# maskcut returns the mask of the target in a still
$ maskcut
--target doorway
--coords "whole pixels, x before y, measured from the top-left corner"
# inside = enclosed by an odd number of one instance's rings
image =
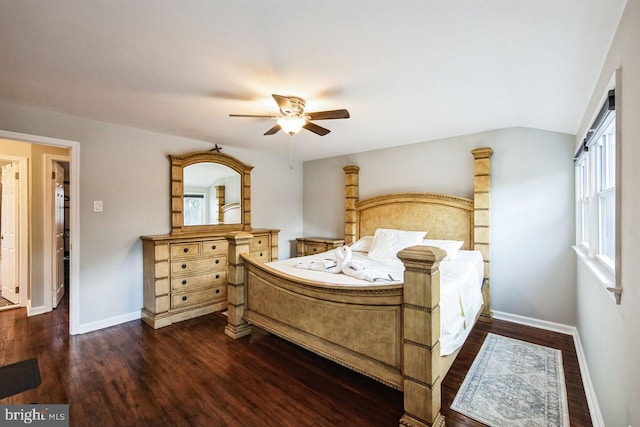
[[[69,309],[69,333],[73,335],[78,333],[79,329],[79,236],[77,232],[79,228],[79,171],[80,165],[79,142],[0,130],[0,139],[5,139],[11,141],[24,142],[37,145],[67,148],[68,173],[69,177],[68,192],[70,198],[73,202],[69,207],[68,219],[69,223],[68,238],[68,287]],[[31,282],[32,289],[29,289],[29,283],[25,287],[29,292],[29,298],[26,303],[28,316],[47,312],[47,306],[51,307],[53,299],[53,288],[45,286],[39,280],[38,283]],[[29,277],[30,273],[28,262],[23,262],[20,268],[26,270],[24,277]],[[43,251],[48,253],[53,244],[49,245],[44,244]],[[24,235],[28,233],[28,218],[24,223],[25,230]],[[42,245],[43,240],[49,239],[45,232],[44,239],[35,243]],[[33,307],[35,293],[38,300]],[[40,163],[38,166],[46,170],[45,166]],[[39,195],[35,200],[43,201]],[[29,194],[26,188],[24,194]],[[49,299],[44,294],[48,292]],[[25,177],[26,175],[26,161],[25,163]],[[49,222],[43,220],[44,224]],[[21,232],[23,226],[21,222]],[[25,256],[25,260],[30,259]]]

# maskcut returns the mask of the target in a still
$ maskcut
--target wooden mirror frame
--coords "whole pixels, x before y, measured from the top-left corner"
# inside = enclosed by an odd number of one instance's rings
[[[251,179],[250,174],[253,167],[245,164],[233,157],[222,153],[217,148],[210,151],[198,151],[180,155],[168,155],[171,162],[171,225],[172,229],[171,234],[188,234],[227,231],[251,230]],[[184,192],[183,175],[184,167],[203,162],[214,163],[226,166],[239,173],[241,177],[241,222],[233,224],[217,224],[186,226],[184,224],[183,212],[184,202],[183,198]]]

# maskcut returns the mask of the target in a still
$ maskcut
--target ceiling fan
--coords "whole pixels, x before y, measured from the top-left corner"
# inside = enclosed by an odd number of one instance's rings
[[[293,136],[302,128],[308,130],[321,136],[328,134],[330,130],[311,122],[312,120],[345,119],[350,117],[349,112],[345,109],[304,113],[305,100],[298,97],[271,94],[278,105],[281,115],[277,116],[269,115],[252,115],[230,114],[230,117],[243,117],[266,118],[277,119],[277,124],[263,134],[266,135],[274,135],[281,129]]]

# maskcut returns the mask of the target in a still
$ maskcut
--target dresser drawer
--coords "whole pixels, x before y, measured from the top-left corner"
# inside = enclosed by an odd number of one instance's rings
[[[170,245],[171,249],[171,258],[179,258],[186,257],[199,256],[201,252],[200,242],[195,242],[191,243],[179,243]]]
[[[190,290],[196,288],[200,288],[208,286],[217,286],[226,284],[227,280],[227,269],[215,272],[181,277],[175,277],[171,279],[171,289],[177,292]]]
[[[221,256],[193,259],[188,259],[172,261],[171,266],[171,271],[172,275],[187,274],[199,271],[209,271],[227,266],[227,255],[219,255]]]
[[[251,253],[254,253],[260,251],[267,251],[269,248],[269,240],[268,236],[257,236],[253,238],[252,238],[250,242],[250,247],[249,249]]]
[[[228,254],[228,244],[227,240],[213,240],[211,241],[204,241],[202,245],[202,252],[204,256],[208,256],[218,254]]]
[[[226,299],[226,285],[224,286],[215,287],[184,293],[178,293],[172,294],[171,301],[171,308],[176,309],[186,307],[193,305],[219,301]]]
[[[266,249],[262,251],[252,252],[251,253],[251,254],[256,256],[261,262],[270,262],[271,260],[269,250]]]
[[[307,242],[306,247],[305,255],[310,255],[317,254],[328,251],[329,249],[329,245],[322,243],[308,243]]]

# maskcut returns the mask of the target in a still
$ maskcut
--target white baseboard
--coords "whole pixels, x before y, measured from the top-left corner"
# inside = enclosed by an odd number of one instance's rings
[[[29,300],[27,304],[27,316],[30,316],[39,315],[47,312],[44,305],[33,307],[31,305],[31,301]]]
[[[597,401],[597,397],[590,376],[585,354],[581,342],[579,334],[576,329],[576,332],[573,336],[575,345],[585,392],[592,420],[593,427],[606,427]]]
[[[83,324],[78,325],[75,334],[82,334],[106,328],[131,321],[136,320],[141,318],[141,312],[139,309],[138,311],[132,312],[102,320],[94,322]]]
[[[573,338],[579,364],[580,371],[592,421],[593,427],[605,427],[604,423],[595,392],[590,376],[585,354],[583,349],[577,327],[522,316],[498,311],[493,311],[493,317],[496,319],[538,328],[555,332],[571,335]]]
[[[577,334],[577,329],[573,326],[566,325],[518,315],[497,311],[493,311],[493,317],[499,320],[502,320],[546,330],[571,335]]]

